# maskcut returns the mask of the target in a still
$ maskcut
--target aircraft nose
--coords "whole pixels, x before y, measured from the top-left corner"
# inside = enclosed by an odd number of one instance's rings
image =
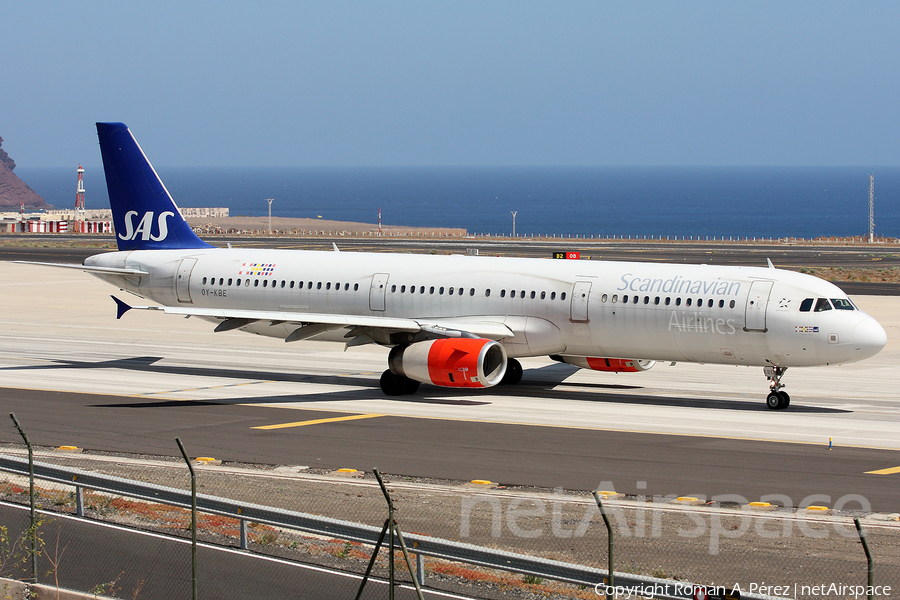
[[[854,330],[854,348],[857,354],[860,359],[873,356],[882,350],[886,344],[887,338],[886,332],[878,322],[872,317],[868,317],[857,324]]]

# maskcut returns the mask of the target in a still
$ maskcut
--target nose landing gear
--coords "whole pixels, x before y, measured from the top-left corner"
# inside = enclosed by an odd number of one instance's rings
[[[785,385],[780,383],[781,378],[787,370],[787,367],[781,367],[772,365],[764,367],[764,373],[770,382],[770,391],[766,399],[766,404],[769,409],[778,410],[786,409],[790,404],[790,397],[787,392],[781,390]]]

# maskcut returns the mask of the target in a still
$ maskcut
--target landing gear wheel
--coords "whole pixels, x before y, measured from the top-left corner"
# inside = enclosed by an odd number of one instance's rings
[[[783,409],[789,408],[790,403],[790,397],[787,392],[783,391],[779,391],[778,393],[782,398],[782,405],[778,408]]]
[[[385,370],[381,376],[380,381],[380,387],[384,394],[390,396],[397,396],[415,393],[418,390],[420,383],[417,381],[401,375],[397,375],[389,370]]]
[[[521,381],[523,374],[523,369],[519,361],[510,357],[507,362],[507,366],[505,374],[500,383],[502,385],[513,385],[517,384]]]
[[[398,376],[397,376],[389,370],[385,370],[380,378],[380,387],[384,394],[390,396],[397,396],[402,395],[403,391],[402,383]]]
[[[416,393],[420,386],[420,382],[407,377],[403,377],[405,380],[403,387],[403,394],[407,395]]]
[[[777,410],[786,409],[790,404],[790,397],[785,391],[772,391],[767,397],[766,401],[768,409]]]

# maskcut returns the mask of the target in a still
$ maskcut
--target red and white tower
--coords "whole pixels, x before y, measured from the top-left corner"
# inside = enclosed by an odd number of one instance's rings
[[[84,193],[85,193],[83,178],[84,169],[80,164],[77,173],[78,173],[77,184],[75,207],[76,210],[84,211],[85,207]]]

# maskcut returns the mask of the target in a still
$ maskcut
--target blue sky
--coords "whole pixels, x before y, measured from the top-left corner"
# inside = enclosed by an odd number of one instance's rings
[[[22,167],[100,165],[94,121],[125,121],[157,166],[324,165],[900,165],[900,2],[433,2],[425,1],[259,2],[0,2],[0,45],[5,59],[0,74],[0,131],[4,148]]]

